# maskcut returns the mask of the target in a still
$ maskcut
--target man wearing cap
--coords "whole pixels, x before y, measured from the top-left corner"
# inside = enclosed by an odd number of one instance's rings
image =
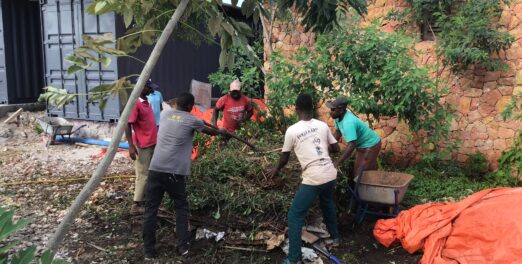
[[[373,170],[377,169],[377,159],[381,146],[381,140],[377,133],[371,129],[361,120],[352,113],[346,110],[348,102],[347,97],[341,96],[326,104],[329,109],[330,107],[330,115],[335,121],[335,131],[334,136],[337,141],[343,136],[348,145],[347,147],[339,159],[335,162],[335,166],[337,167],[350,157],[355,148],[356,152],[356,159],[354,169],[354,176],[357,172],[359,167],[363,164],[365,153],[367,153],[367,162],[364,170]]]
[[[147,96],[148,100],[152,107],[154,114],[157,127],[158,125],[159,127],[160,115],[160,114],[163,109],[163,99],[162,95],[160,91],[158,91],[159,87],[160,86],[155,83],[154,84],[150,78],[145,85],[149,87],[154,91],[152,93]]]
[[[136,174],[134,196],[134,203],[131,209],[131,214],[134,215],[143,213],[144,209],[143,205],[144,197],[144,193],[149,167],[156,143],[157,143],[157,127],[152,107],[146,97],[153,92],[152,88],[147,84],[142,91],[134,106],[128,121],[128,126],[125,134],[129,144],[129,155],[131,159],[135,161],[135,172]]]
[[[253,114],[253,107],[251,103],[251,99],[241,93],[241,84],[239,80],[234,80],[230,85],[229,94],[222,96],[217,102],[214,109],[212,118],[212,122],[216,127],[219,114],[219,111],[223,111],[223,126],[228,132],[233,133],[239,128],[240,128],[241,124],[250,119]]]

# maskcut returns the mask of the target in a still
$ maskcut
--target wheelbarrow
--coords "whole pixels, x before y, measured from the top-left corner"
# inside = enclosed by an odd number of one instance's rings
[[[71,135],[86,125],[83,125],[74,130],[73,129],[73,124],[67,121],[66,119],[58,117],[42,117],[37,119],[37,120],[41,127],[44,133],[50,137],[50,141],[45,145],[54,144],[57,136],[60,136],[64,139],[66,135],[69,140]]]
[[[367,214],[383,217],[396,217],[399,212],[399,205],[402,201],[409,185],[414,176],[409,174],[393,172],[379,171],[364,171],[367,155],[365,156],[363,165],[359,167],[357,175],[354,179],[355,184],[353,189],[348,185],[348,193],[350,196],[349,210],[356,203],[355,219],[357,224],[362,223]]]

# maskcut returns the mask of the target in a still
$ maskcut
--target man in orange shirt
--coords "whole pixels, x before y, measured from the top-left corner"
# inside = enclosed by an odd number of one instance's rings
[[[217,102],[215,106],[212,119],[212,123],[217,127],[217,120],[219,115],[219,111],[223,111],[223,126],[228,132],[233,133],[240,128],[242,124],[251,118],[253,114],[253,107],[251,103],[251,99],[241,93],[241,84],[239,80],[234,80],[230,85],[229,93],[221,97]],[[224,139],[228,141],[228,138]]]

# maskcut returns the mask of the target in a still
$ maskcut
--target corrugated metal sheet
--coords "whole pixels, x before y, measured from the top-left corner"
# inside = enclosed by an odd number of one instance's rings
[[[110,66],[103,69],[100,64],[72,75],[66,75],[69,64],[63,59],[72,53],[74,49],[82,45],[82,35],[98,35],[106,33],[115,33],[115,14],[107,14],[100,16],[95,16],[84,13],[87,6],[92,0],[83,1],[75,0],[64,1],[48,0],[42,3],[41,12],[42,10],[43,40],[45,59],[45,79],[47,85],[64,89],[74,93],[85,94],[92,88],[98,85],[112,82],[117,79],[117,63],[114,59]],[[48,109],[50,115],[61,116],[67,118],[103,121],[109,121],[118,119],[120,114],[119,102],[117,98],[110,99],[104,111],[100,111],[97,105],[90,104],[86,95],[81,95],[73,102],[60,109],[54,108]]]
[[[5,56],[4,68],[7,80],[7,103],[28,103],[36,101],[43,87],[42,51],[41,46],[41,30],[39,13],[40,7],[38,1],[21,0],[16,1],[2,1],[3,42],[5,49]]]

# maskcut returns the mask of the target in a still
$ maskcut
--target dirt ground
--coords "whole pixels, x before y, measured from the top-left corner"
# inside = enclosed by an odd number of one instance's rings
[[[33,113],[26,117],[28,122],[19,126],[2,124],[0,119],[0,205],[16,209],[16,218],[31,218],[33,223],[13,236],[9,240],[19,239],[24,242],[19,247],[36,245],[41,251],[51,235],[85,182],[76,178],[88,177],[96,167],[102,148],[71,145],[53,145],[46,147],[41,138],[33,128],[32,121],[39,113]],[[108,173],[114,178],[104,180],[73,225],[57,255],[61,258],[76,263],[142,263],[141,216],[129,216],[131,200],[133,180],[125,177],[133,174],[133,165],[124,153],[119,152]],[[229,239],[228,234],[240,233],[248,237],[262,230],[244,223],[238,224],[239,219],[223,218],[218,221],[213,220],[208,211],[192,212],[191,225],[194,231],[201,226],[216,231],[226,231],[225,240],[218,242],[204,239],[193,242],[191,251],[187,257],[181,257],[176,254],[175,245],[174,218],[167,208],[160,215],[158,234],[158,247],[159,259],[154,263],[279,263],[286,257],[280,247],[266,253],[263,245],[257,245],[246,238],[243,242]],[[378,244],[372,236],[374,220],[368,219],[361,225],[354,228],[352,216],[341,215],[339,224],[343,243],[333,253],[344,263],[418,263],[420,255],[410,255],[399,246],[387,249]],[[5,183],[27,182],[19,185],[5,185]],[[44,182],[49,180],[60,180],[61,182]],[[275,225],[285,226],[284,222]],[[329,262],[323,257],[324,263]]]

